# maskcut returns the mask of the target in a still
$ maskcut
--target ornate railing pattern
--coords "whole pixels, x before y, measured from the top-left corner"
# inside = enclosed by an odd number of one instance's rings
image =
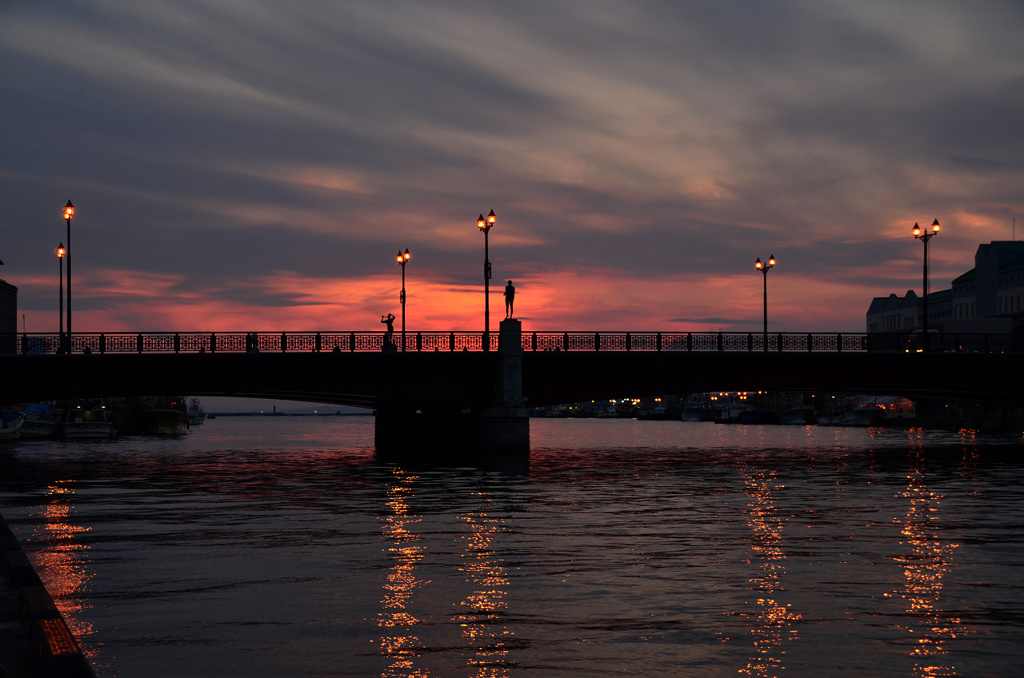
[[[154,333],[77,333],[70,337],[43,333],[4,335],[3,352],[24,354],[91,353],[154,353],[327,352],[382,352],[386,335],[382,332],[334,332],[180,333],[158,332]],[[917,351],[924,349],[921,334],[791,333],[654,332],[534,332],[522,334],[522,346],[525,351],[567,351],[571,352],[622,351],[826,352]],[[404,337],[396,332],[391,339],[399,351],[414,352],[438,352],[498,350],[498,332],[407,332]],[[933,351],[982,352],[1018,352],[1024,349],[1011,335],[957,334],[929,335],[927,350]]]

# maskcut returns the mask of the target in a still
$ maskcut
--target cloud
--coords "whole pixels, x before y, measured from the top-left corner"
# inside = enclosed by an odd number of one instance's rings
[[[393,251],[411,249],[419,285],[432,285],[429,323],[471,322],[470,301],[481,271],[482,244],[474,217],[493,208],[501,219],[488,238],[494,270],[529,282],[532,322],[607,328],[757,324],[758,281],[749,270],[753,259],[775,253],[773,305],[795,330],[835,323],[860,328],[870,298],[915,285],[921,250],[907,233],[912,222],[939,217],[945,227],[932,255],[935,281],[948,280],[969,268],[978,243],[1006,237],[1020,205],[1024,45],[1016,35],[1024,9],[1010,1],[984,4],[786,1],[768,4],[645,2],[420,2],[413,0],[365,3],[192,0],[173,4],[97,0],[89,3],[6,3],[0,11],[0,112],[7,131],[0,141],[4,277],[20,286],[22,306],[38,326],[53,324],[52,249],[64,236],[59,209],[70,196],[79,208],[75,221],[76,308],[99,324],[234,318],[243,326],[267,321],[266,308],[276,309],[273,323],[328,321],[324,312],[377,316],[377,280],[394,282]],[[322,299],[343,289],[366,309]],[[174,311],[208,303],[207,317]]]
[[[752,318],[741,318],[706,317],[708,318],[680,318],[672,319],[671,322],[699,324],[704,325],[747,325],[755,323],[758,319]]]

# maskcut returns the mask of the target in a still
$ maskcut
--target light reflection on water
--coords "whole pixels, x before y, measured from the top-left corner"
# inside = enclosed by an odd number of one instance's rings
[[[390,512],[386,517],[383,533],[388,544],[387,551],[393,564],[384,584],[385,596],[381,603],[382,609],[380,624],[383,629],[381,639],[381,652],[391,663],[382,671],[381,676],[420,676],[429,674],[417,670],[414,664],[415,658],[422,654],[423,649],[420,640],[414,633],[414,627],[421,622],[408,610],[414,591],[425,583],[416,578],[416,565],[425,555],[421,539],[413,530],[420,519],[409,513],[409,500],[413,490],[412,485],[417,477],[396,468],[394,472],[394,485],[389,489],[387,505]]]
[[[950,655],[950,642],[970,632],[958,618],[943,611],[941,596],[944,578],[955,568],[954,554],[959,545],[943,539],[941,528],[943,494],[929,490],[926,472],[925,451],[917,446],[909,451],[910,467],[907,477],[908,485],[899,495],[909,503],[908,512],[901,522],[901,533],[906,539],[903,543],[910,550],[893,558],[903,566],[906,584],[898,593],[906,601],[907,623],[904,628],[909,635],[910,654],[914,662],[914,675],[925,677],[959,675]]]
[[[800,613],[792,612],[789,605],[780,602],[780,597],[785,595],[784,579],[786,571],[782,536],[783,522],[775,507],[775,493],[786,488],[777,480],[775,471],[740,469],[751,498],[748,523],[751,530],[750,549],[758,571],[750,580],[752,591],[758,595],[751,633],[754,644],[754,652],[748,664],[740,672],[755,676],[776,676],[786,668],[782,658],[785,654],[784,642],[798,639],[796,624],[802,620]]]
[[[505,625],[506,598],[510,583],[499,553],[492,549],[492,542],[502,531],[502,520],[490,517],[486,510],[463,513],[460,517],[469,528],[462,569],[474,590],[462,601],[456,618],[462,628],[462,635],[470,650],[469,665],[473,668],[469,675],[474,678],[499,678],[508,675],[507,655],[514,632]],[[485,507],[492,501],[485,493],[480,493]]]
[[[576,675],[815,676],[843,671],[860,676],[1015,675],[1023,657],[1024,585],[1017,574],[1024,547],[1024,492],[1020,441],[962,433],[611,421],[535,421],[529,471],[521,474],[379,463],[372,453],[372,420],[343,418],[218,419],[182,439],[127,439],[99,445],[19,444],[0,452],[0,504],[104,677],[201,675],[560,676]]]
[[[43,582],[75,637],[85,641],[83,650],[87,656],[96,657],[97,649],[89,643],[94,632],[93,626],[87,619],[88,604],[84,595],[91,575],[90,568],[89,546],[84,541],[83,534],[91,529],[76,523],[71,517],[74,506],[75,479],[55,480],[47,487],[41,513],[42,521],[31,539],[37,545],[44,546],[36,553],[35,564]]]

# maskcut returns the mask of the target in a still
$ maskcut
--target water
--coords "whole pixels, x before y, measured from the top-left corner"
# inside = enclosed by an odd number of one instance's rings
[[[371,417],[218,418],[179,439],[130,438],[100,444],[20,443],[0,448],[0,504],[102,677],[217,676],[779,676],[1016,676],[1024,656],[1024,493],[1021,439],[920,431],[746,426],[618,420],[534,420],[528,472],[384,464],[374,459]]]

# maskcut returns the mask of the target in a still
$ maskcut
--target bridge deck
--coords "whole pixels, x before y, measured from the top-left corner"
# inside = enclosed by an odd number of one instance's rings
[[[377,352],[278,352],[248,353],[144,353],[49,355],[0,355],[0,404],[91,397],[167,394],[268,397],[374,407],[383,402],[418,408],[479,408],[495,401],[494,383],[501,366],[499,353],[478,351],[389,353]],[[522,392],[530,407],[602,399],[727,390],[847,392],[1014,402],[1024,401],[1024,353],[817,351],[526,351],[522,356]]]
[[[75,333],[71,338],[54,333],[34,333],[0,336],[0,353],[32,355],[70,353],[207,353],[382,352],[386,335],[382,332],[244,332],[240,333],[156,332],[122,333]],[[683,352],[848,352],[917,350],[922,348],[922,336],[909,333],[886,334],[832,333],[614,332],[535,332],[522,334],[522,349],[529,352],[626,351]],[[499,332],[406,332],[395,332],[393,342],[399,351],[412,352],[438,352],[497,351]],[[928,337],[929,350],[950,351],[1006,352],[1024,349],[1016,344],[1012,335],[962,334],[936,334]]]

